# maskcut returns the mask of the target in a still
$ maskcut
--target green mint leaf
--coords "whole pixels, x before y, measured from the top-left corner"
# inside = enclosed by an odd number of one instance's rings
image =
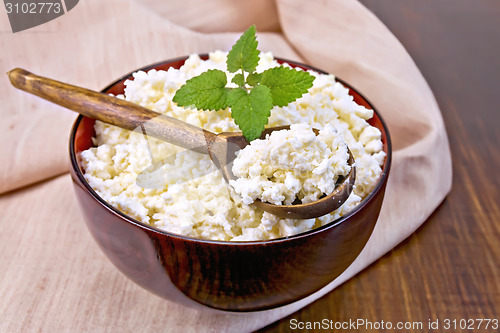
[[[239,73],[233,77],[232,82],[238,85],[238,86],[243,87],[245,84],[245,80],[243,74]]]
[[[177,90],[173,100],[178,106],[191,107],[193,106],[200,110],[219,110],[228,108],[227,97],[228,93],[225,87],[227,83],[227,78],[225,73],[220,70],[210,70],[188,80],[181,88]]]
[[[308,89],[312,87],[315,77],[307,72],[280,66],[268,69],[262,73],[262,77],[260,84],[269,87],[272,95],[273,104],[281,107],[285,106],[299,98],[308,91]]]
[[[268,87],[261,85],[257,85],[251,89],[250,94],[244,88],[236,88],[231,90],[228,94],[228,101],[231,107],[231,115],[237,125],[238,125],[244,136],[249,142],[259,137],[263,131],[265,126],[268,122],[268,117],[273,106],[271,92]]]
[[[247,78],[246,83],[252,86],[256,86],[260,81],[262,77],[262,73],[254,73],[256,72],[249,74]]]
[[[228,71],[232,73],[236,72],[241,69],[249,73],[254,72],[257,66],[259,59],[259,54],[260,52],[257,48],[258,43],[256,39],[256,28],[253,24],[239,39],[229,52],[227,58],[227,67]]]

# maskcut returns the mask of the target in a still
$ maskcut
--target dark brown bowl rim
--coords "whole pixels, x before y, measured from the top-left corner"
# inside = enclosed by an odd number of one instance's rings
[[[72,168],[77,177],[94,199],[110,212],[122,218],[126,221],[138,227],[170,237],[191,241],[221,245],[241,246],[256,245],[263,245],[275,243],[279,243],[302,238],[315,234],[320,233],[328,229],[333,228],[344,222],[359,211],[370,202],[383,187],[387,180],[391,166],[392,156],[392,144],[388,128],[384,120],[380,114],[369,100],[351,85],[334,75],[336,81],[355,92],[366,101],[366,102],[376,114],[385,132],[386,139],[387,153],[383,169],[379,179],[375,187],[370,194],[361,201],[356,207],[346,214],[320,227],[294,235],[267,240],[247,241],[229,241],[213,240],[191,237],[166,231],[141,222],[129,216],[115,208],[98,195],[85,179],[79,167],[74,147],[76,132],[79,125],[84,117],[80,114],[75,121],[70,132],[69,145],[69,150]],[[154,63],[135,70],[123,76],[107,86],[100,91],[105,92],[116,84],[127,79],[133,78],[132,74],[138,71],[148,71],[164,64],[187,60],[190,56],[184,56]],[[298,66],[312,70],[322,74],[331,74],[312,66],[278,57],[274,57],[279,63],[288,63],[294,67]],[[207,57],[209,53],[197,54],[202,58]]]

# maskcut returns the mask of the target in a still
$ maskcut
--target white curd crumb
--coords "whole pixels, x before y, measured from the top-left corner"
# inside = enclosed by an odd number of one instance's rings
[[[351,211],[371,192],[380,176],[385,157],[379,131],[368,123],[374,112],[355,103],[345,87],[332,76],[309,71],[316,78],[313,87],[298,100],[284,107],[273,107],[268,127],[307,123],[310,127],[329,132],[333,126],[349,147],[356,162],[356,179],[353,191],[345,203],[335,211],[319,218],[305,220],[283,219],[245,204],[240,196],[225,181],[209,157],[153,138],[146,138],[141,131],[129,131],[97,121],[94,127],[97,135],[93,139],[95,146],[80,154],[87,182],[103,199],[119,210],[137,220],[163,230],[191,237],[226,241],[247,241],[264,240],[290,236],[324,225]],[[124,95],[119,97],[216,133],[240,130],[231,117],[231,110],[201,111],[179,107],[172,100],[176,90],[189,79],[209,69],[225,70],[231,82],[232,74],[226,71],[226,52],[218,51],[210,54],[208,60],[203,60],[197,55],[191,55],[180,69],[140,71],[134,74],[134,79],[126,81]],[[282,181],[281,187],[270,187],[266,193],[269,197],[286,202],[293,200],[297,192],[306,191],[302,200],[311,200],[320,192],[328,191],[332,183],[318,181],[314,177],[332,180],[327,174],[333,172],[329,163],[323,162],[319,156],[315,163],[316,173],[310,173],[314,179],[303,183],[297,172],[287,171],[275,173]],[[276,162],[286,163],[291,160],[300,165],[304,158],[300,145],[308,145],[300,139],[290,141],[287,149],[289,156],[282,152]],[[270,53],[261,53],[257,72],[279,65]],[[266,172],[259,164],[254,163],[247,170],[251,178]],[[151,175],[142,173],[156,161],[164,161],[161,170]]]
[[[333,126],[328,124],[316,134],[311,126],[303,123],[291,125],[289,130],[274,131],[264,139],[253,140],[249,145],[239,152],[233,164],[232,171],[237,178],[229,183],[240,196],[245,204],[252,204],[256,199],[277,205],[290,205],[298,200],[302,203],[307,203],[315,201],[321,197],[332,193],[339,177],[348,175],[352,167],[348,164],[349,155],[346,143]]]

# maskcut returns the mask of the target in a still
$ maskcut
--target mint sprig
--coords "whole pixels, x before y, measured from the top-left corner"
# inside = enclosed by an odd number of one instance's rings
[[[270,68],[260,73],[256,72],[260,52],[257,48],[256,29],[254,24],[241,36],[229,52],[226,61],[228,71],[235,74],[231,81],[239,87],[235,88],[226,88],[228,79],[225,72],[218,70],[210,70],[188,80],[176,93],[173,100],[177,105],[185,107],[194,107],[200,110],[219,110],[231,107],[231,116],[249,142],[261,136],[271,112],[274,106],[285,106],[299,98],[313,86],[314,77],[307,72],[282,66]]]

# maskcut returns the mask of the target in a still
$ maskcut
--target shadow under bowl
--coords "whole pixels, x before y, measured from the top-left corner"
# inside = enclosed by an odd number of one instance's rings
[[[253,311],[274,308],[291,303],[314,293],[331,282],[349,267],[365,246],[374,228],[381,208],[391,164],[391,144],[388,130],[383,120],[367,99],[345,82],[337,79],[341,83],[348,88],[350,94],[358,104],[374,110],[374,117],[368,122],[380,130],[386,157],[382,173],[373,191],[354,209],[346,215],[319,228],[290,237],[264,241],[234,242],[203,240],[170,233],[142,223],[124,214],[103,200],[87,183],[79,157],[80,152],[94,146],[92,140],[95,120],[80,115],[75,122],[70,135],[71,174],[77,198],[89,230],[95,240],[109,260],[126,276],[141,286],[157,295],[180,303],[229,311]],[[146,71],[151,69],[166,70],[170,67],[180,68],[188,57],[184,57],[155,64],[139,69]],[[125,80],[133,77],[129,73],[104,89],[104,93],[123,94]],[[287,63],[294,67],[326,73],[312,67],[278,58],[280,63]],[[201,55],[202,59],[206,59],[208,55]]]

